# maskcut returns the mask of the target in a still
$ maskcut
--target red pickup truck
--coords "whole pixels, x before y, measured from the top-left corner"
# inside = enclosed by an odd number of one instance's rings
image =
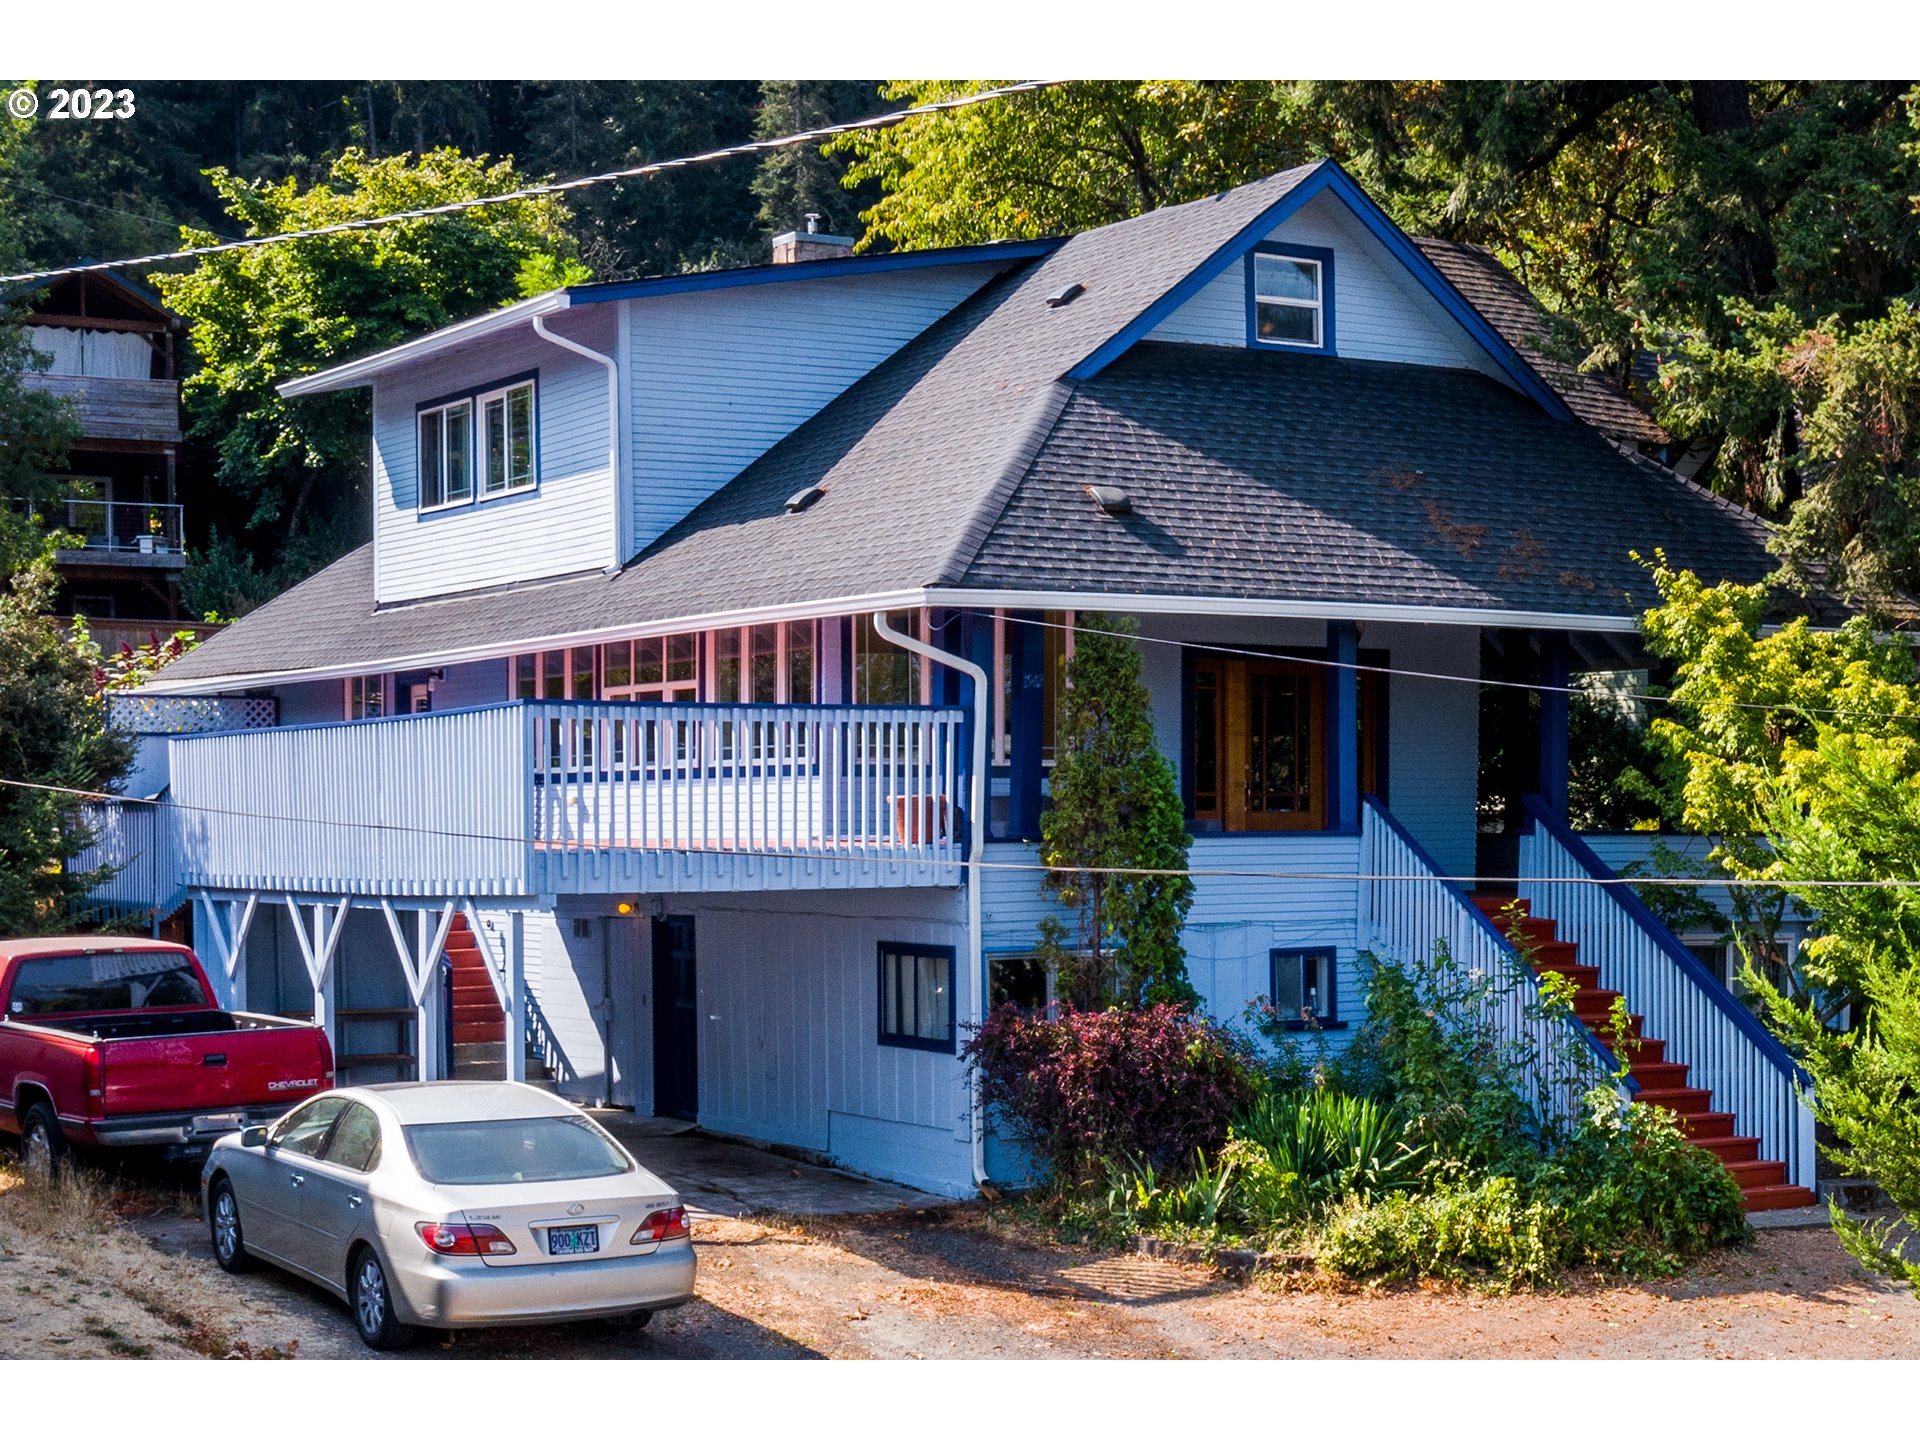
[[[0,1131],[19,1134],[28,1168],[50,1168],[73,1145],[161,1147],[169,1159],[204,1153],[222,1133],[272,1118],[334,1083],[334,1060],[325,1032],[311,1024],[219,1009],[198,958],[184,946],[137,938],[93,936],[0,942]]]

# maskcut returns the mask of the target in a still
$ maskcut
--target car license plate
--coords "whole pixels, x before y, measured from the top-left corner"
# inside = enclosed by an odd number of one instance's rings
[[[548,1232],[548,1242],[549,1254],[555,1256],[597,1253],[599,1249],[599,1231],[596,1225],[551,1227]]]

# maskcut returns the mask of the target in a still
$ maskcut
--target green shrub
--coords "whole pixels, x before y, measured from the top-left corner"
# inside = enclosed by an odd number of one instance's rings
[[[1325,1268],[1346,1276],[1392,1279],[1426,1276],[1455,1280],[1482,1280],[1503,1288],[1549,1283],[1562,1265],[1556,1238],[1562,1217],[1552,1206],[1530,1199],[1512,1176],[1493,1176],[1473,1185],[1448,1185],[1421,1193],[1397,1192],[1369,1202],[1356,1199],[1333,1212],[1321,1238],[1317,1259]]]

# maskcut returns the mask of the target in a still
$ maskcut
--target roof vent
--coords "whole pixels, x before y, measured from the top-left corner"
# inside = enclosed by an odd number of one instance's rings
[[[1089,485],[1085,487],[1087,493],[1104,512],[1110,515],[1124,515],[1132,513],[1131,501],[1126,491],[1118,487],[1102,485]]]
[[[822,486],[814,485],[796,492],[787,498],[784,507],[787,514],[794,514],[806,510],[823,497],[826,492]]]
[[[1060,308],[1069,304],[1085,291],[1085,285],[1076,281],[1059,289],[1045,297],[1045,304],[1051,308]]]

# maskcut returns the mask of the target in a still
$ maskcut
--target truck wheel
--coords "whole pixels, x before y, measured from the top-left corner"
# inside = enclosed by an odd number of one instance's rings
[[[21,1149],[23,1170],[29,1180],[44,1183],[52,1182],[68,1163],[68,1146],[53,1109],[45,1101],[37,1101],[27,1108],[21,1123]]]
[[[371,1247],[363,1247],[353,1259],[350,1271],[349,1296],[356,1328],[364,1343],[375,1350],[398,1350],[411,1344],[414,1337],[414,1327],[401,1322],[396,1318],[390,1287],[378,1257]]]
[[[208,1200],[208,1223],[216,1263],[227,1273],[242,1273],[255,1269],[256,1262],[246,1249],[235,1193],[229,1180],[223,1175],[212,1184]]]

